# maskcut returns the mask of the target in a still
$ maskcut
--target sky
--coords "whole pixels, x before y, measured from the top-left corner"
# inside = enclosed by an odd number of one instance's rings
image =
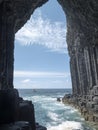
[[[49,0],[46,4],[39,8],[37,8],[25,25],[16,33],[15,38],[15,49],[14,58],[15,56],[14,63],[14,87],[17,88],[25,88],[27,89],[32,88],[30,89],[45,88],[71,88],[70,70],[69,63],[69,58],[67,49],[66,38],[66,31],[67,33],[66,26],[66,18],[64,13],[61,7],[57,2],[56,0]]]

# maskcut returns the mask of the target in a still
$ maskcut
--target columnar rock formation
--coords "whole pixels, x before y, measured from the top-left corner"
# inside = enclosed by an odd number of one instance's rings
[[[68,49],[70,57],[70,66],[71,70],[72,82],[73,93],[74,97],[80,98],[81,96],[81,102],[88,101],[89,101],[88,106],[87,104],[86,108],[91,108],[90,110],[98,113],[98,108],[97,110],[98,104],[98,44],[98,1],[96,0],[58,0],[58,1],[61,5],[66,15],[67,21],[67,39]],[[0,102],[2,103],[2,101],[6,101],[5,97],[6,89],[13,89],[13,85],[14,53],[14,40],[15,32],[17,32],[26,22],[28,20],[35,9],[43,4],[49,0],[0,0],[0,33],[1,31],[0,38],[0,89],[1,89],[0,93],[2,96],[2,98]],[[1,110],[3,108],[1,107],[0,107]],[[1,103],[0,106],[2,106]],[[13,93],[12,96],[13,98]]]
[[[38,7],[39,7],[47,1],[48,0],[0,0],[0,33],[1,31],[0,40],[0,89],[13,88],[13,72],[14,66],[13,68],[14,60],[14,42],[15,32],[17,32],[26,22],[30,17],[34,10]]]
[[[98,122],[98,1],[96,0],[58,0],[60,4],[61,4],[66,15],[67,21],[67,39],[68,49],[70,57],[70,65],[72,81],[73,96],[71,102],[73,102],[77,105],[80,106],[81,111],[84,115],[86,120],[90,120]]]
[[[19,100],[22,98],[19,98],[18,91],[14,89],[13,84],[13,80],[14,60],[14,42],[15,32],[17,32],[26,22],[30,17],[34,10],[38,7],[39,7],[47,1],[48,0],[0,0],[0,130],[19,130],[17,129],[23,130],[21,129],[28,130],[36,130],[34,129],[40,130],[38,129],[46,130],[46,128],[41,126],[37,123],[36,125],[35,121],[34,108],[33,104],[29,101]],[[24,122],[26,121],[30,122],[28,123]],[[9,124],[7,125],[4,124]]]
[[[96,0],[73,0],[61,0],[59,1],[62,6],[67,18],[67,39],[68,49],[70,57],[70,65],[72,78],[73,94],[77,94],[82,95],[88,94],[89,91],[88,90],[92,88],[93,88],[94,85],[97,85],[98,81],[98,58],[98,51],[97,53],[98,47],[98,24],[98,1]]]

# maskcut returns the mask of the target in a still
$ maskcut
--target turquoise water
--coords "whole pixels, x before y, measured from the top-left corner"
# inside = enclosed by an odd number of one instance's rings
[[[31,100],[34,105],[35,109],[35,112],[36,122],[40,123],[42,125],[47,127],[47,130],[95,130],[91,128],[86,124],[86,123],[77,110],[70,106],[66,105],[65,105],[61,102],[57,102],[57,97],[61,97],[62,98],[65,94],[66,93],[71,93],[71,89],[38,89],[34,90],[30,89],[22,89],[24,90],[19,90],[20,96],[27,100]]]

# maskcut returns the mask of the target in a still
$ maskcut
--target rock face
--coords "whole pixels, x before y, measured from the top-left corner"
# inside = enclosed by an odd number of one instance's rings
[[[28,122],[20,121],[13,123],[0,126],[0,130],[32,130]]]
[[[98,44],[97,46],[98,40],[97,36],[98,34],[98,2],[97,0],[91,1],[93,0],[75,0],[77,1],[69,0],[71,1],[65,0],[60,0],[60,4],[62,5],[64,11],[65,11],[67,19],[67,39],[68,49],[70,57],[70,65],[72,78],[73,94],[85,95],[88,94],[90,89],[98,83],[98,66],[97,68],[98,63],[97,59],[98,55],[97,48],[98,50]]]
[[[17,121],[18,120],[19,110],[19,98],[18,91],[16,89],[12,89],[8,90],[9,89],[5,90],[0,90],[0,126],[2,124],[6,124]]]
[[[21,121],[25,121],[29,122],[32,129],[35,130],[36,128],[35,120],[34,107],[31,101],[27,101],[21,100],[19,104],[19,120]]]
[[[98,101],[97,103],[98,95],[98,50],[98,1],[96,0],[74,0],[76,1],[70,0],[58,0],[58,1],[61,5],[66,15],[67,21],[67,40],[68,48],[70,59],[70,66],[72,81],[73,96],[75,97],[75,103],[76,101],[80,107],[79,103],[87,109],[88,113],[93,113],[91,114],[98,116],[96,115],[98,108],[97,110]],[[87,103],[89,101],[88,106],[90,107],[88,107],[84,105],[83,104]],[[78,101],[76,100],[79,99]]]
[[[58,0],[58,1],[61,5],[66,15],[67,21],[67,39],[68,49],[70,57],[70,65],[72,81],[73,94],[73,98],[76,103],[80,106],[84,106],[83,110],[85,111],[85,107],[88,112],[89,113],[93,113],[93,120],[98,120],[98,117],[96,113],[98,113],[98,0]],[[15,32],[17,32],[26,22],[30,17],[30,16],[36,8],[41,6],[43,4],[49,0],[0,0],[0,33],[1,31],[0,38],[0,90],[13,89],[13,80],[14,58],[14,40]],[[25,106],[24,111],[26,109],[30,110],[31,109],[26,106]],[[1,106],[4,104],[1,101],[4,99],[0,100]],[[2,96],[3,98],[2,92],[0,92]],[[86,101],[87,105],[84,105]],[[1,110],[3,108],[1,107],[0,107]],[[23,106],[20,107],[24,107],[22,103]],[[10,116],[13,117],[13,115]]]
[[[33,102],[28,101],[20,100],[17,90],[13,89],[13,80],[14,60],[14,42],[15,32],[17,32],[26,22],[30,17],[34,10],[38,7],[39,7],[46,2],[48,1],[46,0],[0,0],[0,44],[0,130],[23,130],[38,130],[36,129],[46,130],[46,128],[35,123],[35,118],[34,107],[32,103]],[[27,122],[27,123],[25,122],[26,120]]]
[[[11,127],[16,129],[17,127],[15,126],[18,126],[22,128],[22,127],[26,127],[27,126],[29,128],[33,128],[31,129],[34,130],[36,129],[35,117],[34,112],[34,107],[31,101],[26,101],[21,98],[19,98],[19,95],[17,90],[15,89],[7,89],[5,90],[0,90],[0,126],[2,126],[3,126],[2,129],[5,128],[6,128],[6,129]],[[20,121],[24,121],[24,123],[22,122],[23,123],[18,123],[18,124],[16,123]],[[26,122],[30,122],[26,124],[29,124],[27,125],[26,125],[25,121]],[[9,125],[4,125],[7,124]],[[1,130],[1,127],[0,128],[0,130]],[[30,129],[26,129],[28,130]]]
[[[0,130],[47,130],[46,128],[42,126],[35,122],[35,117],[34,106],[31,101],[25,100],[23,100],[23,99],[19,97],[18,91],[15,89],[7,89],[3,90],[0,90]]]
[[[0,0],[0,32],[1,32],[0,37],[0,89],[13,88],[13,78],[14,60],[14,42],[15,32],[17,32],[26,22],[30,17],[34,10],[38,7],[39,7],[46,2],[48,1],[46,0]]]

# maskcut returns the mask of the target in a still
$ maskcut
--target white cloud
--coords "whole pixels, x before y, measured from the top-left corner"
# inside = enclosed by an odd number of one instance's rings
[[[15,88],[27,88],[25,89],[30,88],[37,88],[35,89],[40,88],[71,88],[72,85],[71,84],[70,79],[68,79],[69,77],[67,79],[65,78],[58,78],[58,81],[56,78],[56,80],[53,78],[54,79],[50,78],[43,80],[40,78],[39,80],[37,79],[32,78],[28,80],[29,79],[22,78],[18,79],[16,78],[14,82]],[[66,82],[66,80],[69,80],[69,82]]]
[[[54,51],[63,52],[61,53],[65,53],[67,52],[66,35],[66,27],[64,23],[60,22],[53,22],[47,18],[43,18],[44,16],[43,17],[40,11],[38,11],[36,12],[34,18],[32,15],[29,21],[25,24],[23,28],[16,33],[16,42],[20,43],[22,45],[27,45],[25,46],[29,45],[38,44],[45,46],[51,50]]]
[[[28,83],[32,80],[28,79],[26,79],[20,82],[24,83]]]
[[[20,77],[33,78],[57,78],[55,77],[64,78],[62,77],[66,78],[70,76],[70,73],[66,72],[40,72],[28,71],[24,71],[16,70],[18,71],[14,71],[14,77],[17,78],[15,77]],[[29,79],[26,79],[25,82],[28,82]]]
[[[15,71],[14,74],[14,82],[15,88],[71,88],[72,84],[71,86],[70,74],[67,72],[41,72],[25,71]]]

